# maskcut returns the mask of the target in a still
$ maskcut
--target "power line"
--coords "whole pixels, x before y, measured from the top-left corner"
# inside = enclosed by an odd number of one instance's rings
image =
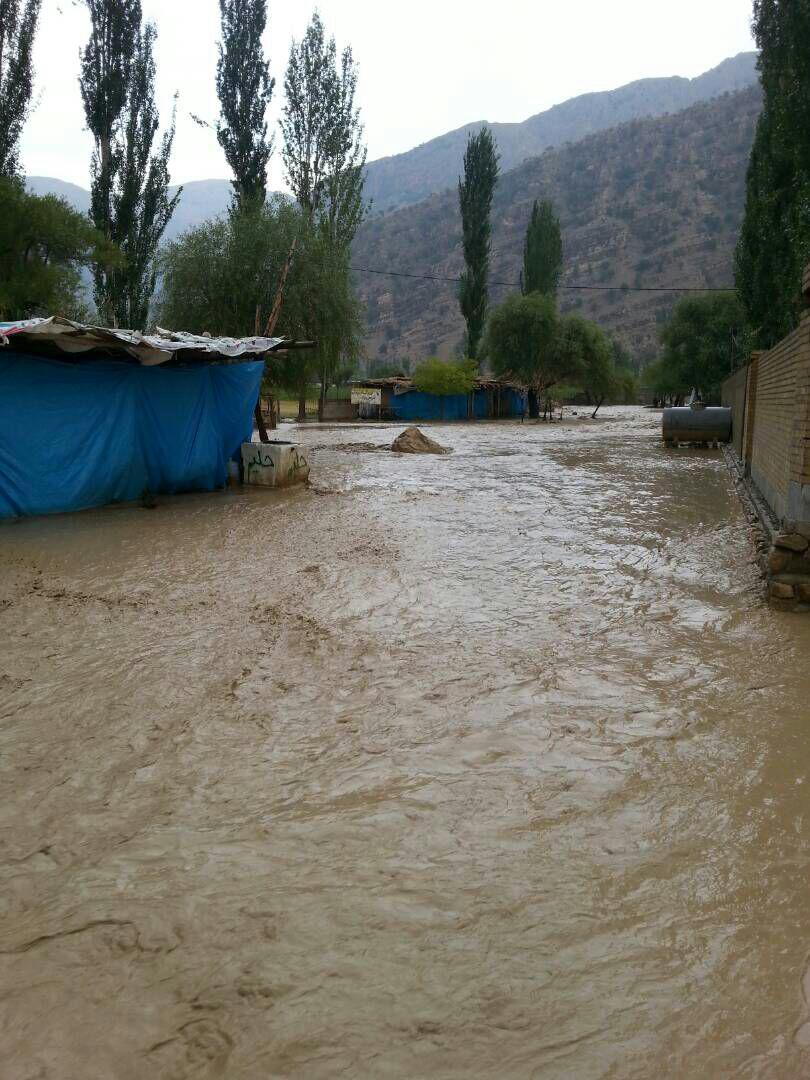
[[[691,286],[645,287],[571,284],[558,286],[560,290],[579,291],[604,291],[629,293],[664,293],[675,292],[698,293],[726,292],[733,291],[733,287],[705,287]],[[463,280],[459,277],[418,274],[362,267],[349,266],[351,272],[416,280],[458,284]],[[521,288],[520,282],[489,281],[490,286],[512,288]]]

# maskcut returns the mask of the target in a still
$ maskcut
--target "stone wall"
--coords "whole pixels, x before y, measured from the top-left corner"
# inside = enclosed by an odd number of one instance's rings
[[[770,351],[753,354],[750,364],[726,381],[723,387],[723,404],[732,407],[734,457],[742,482],[768,537],[765,564],[772,599],[782,605],[810,607],[810,309],[803,314],[798,328]],[[805,296],[810,306],[810,267],[804,281]]]

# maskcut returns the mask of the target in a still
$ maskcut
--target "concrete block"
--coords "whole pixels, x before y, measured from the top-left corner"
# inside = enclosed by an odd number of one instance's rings
[[[242,444],[242,458],[245,484],[277,488],[281,488],[304,482],[309,478],[310,468],[307,456],[298,445],[287,442],[278,441],[265,444],[247,443]]]

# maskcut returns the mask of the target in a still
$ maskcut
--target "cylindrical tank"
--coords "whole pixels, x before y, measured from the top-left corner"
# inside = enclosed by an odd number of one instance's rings
[[[666,408],[663,413],[663,440],[669,443],[687,443],[730,442],[732,433],[732,412],[731,408],[711,407],[692,408],[688,407]]]

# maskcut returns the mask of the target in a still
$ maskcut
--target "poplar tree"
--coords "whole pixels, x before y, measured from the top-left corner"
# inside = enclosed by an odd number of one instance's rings
[[[801,287],[802,270],[810,260],[810,47],[810,0],[756,0],[754,7],[754,31],[759,51],[759,66],[764,100],[748,170],[745,216],[736,255],[736,285],[757,344],[768,348],[796,326],[802,306]]]
[[[459,179],[459,203],[461,212],[465,269],[462,275],[459,294],[460,307],[467,326],[466,349],[468,357],[477,360],[486,321],[489,300],[488,283],[491,246],[491,211],[494,193],[499,174],[499,157],[493,136],[489,128],[485,127],[476,135],[470,135],[464,158],[464,177]]]
[[[263,52],[262,37],[267,25],[267,0],[220,0],[222,40],[219,46],[216,85],[221,111],[217,129],[217,138],[232,171],[235,206],[241,210],[264,204],[267,194],[267,166],[273,151],[273,139],[268,137],[266,114],[271,101],[275,85]]]
[[[297,202],[309,217],[313,218],[320,207],[329,156],[329,144],[333,137],[337,54],[334,38],[327,40],[322,20],[316,10],[301,42],[292,42],[285,78],[285,105],[280,123],[283,139],[282,157],[289,186]]]
[[[170,197],[168,164],[175,132],[174,119],[155,149],[160,119],[155,103],[154,25],[142,26],[141,0],[86,0],[91,18],[91,35],[82,57],[80,84],[88,127],[94,139],[90,214],[96,228],[123,252],[121,267],[97,266],[94,271],[94,294],[99,319],[114,326],[145,329],[156,280],[155,258],[164,233],[179,200],[181,191]]]
[[[0,176],[12,177],[18,174],[19,168],[18,154],[20,137],[29,109],[33,86],[33,47],[42,0],[0,0]]]
[[[551,201],[534,202],[524,246],[523,270],[521,280],[524,296],[536,292],[546,295],[555,296],[562,273],[563,251],[560,222],[556,216]]]
[[[285,79],[285,103],[280,124],[283,139],[282,156],[288,185],[302,210],[306,227],[319,233],[323,241],[322,252],[329,283],[325,293],[344,297],[336,309],[334,321],[321,329],[316,361],[321,384],[321,415],[326,389],[343,358],[355,359],[359,349],[359,311],[351,290],[350,247],[366,212],[363,196],[366,155],[364,132],[356,102],[357,68],[350,47],[338,55],[334,38],[328,38],[320,16],[315,12],[302,40],[292,44]],[[313,296],[313,323],[316,318],[317,296]]]

